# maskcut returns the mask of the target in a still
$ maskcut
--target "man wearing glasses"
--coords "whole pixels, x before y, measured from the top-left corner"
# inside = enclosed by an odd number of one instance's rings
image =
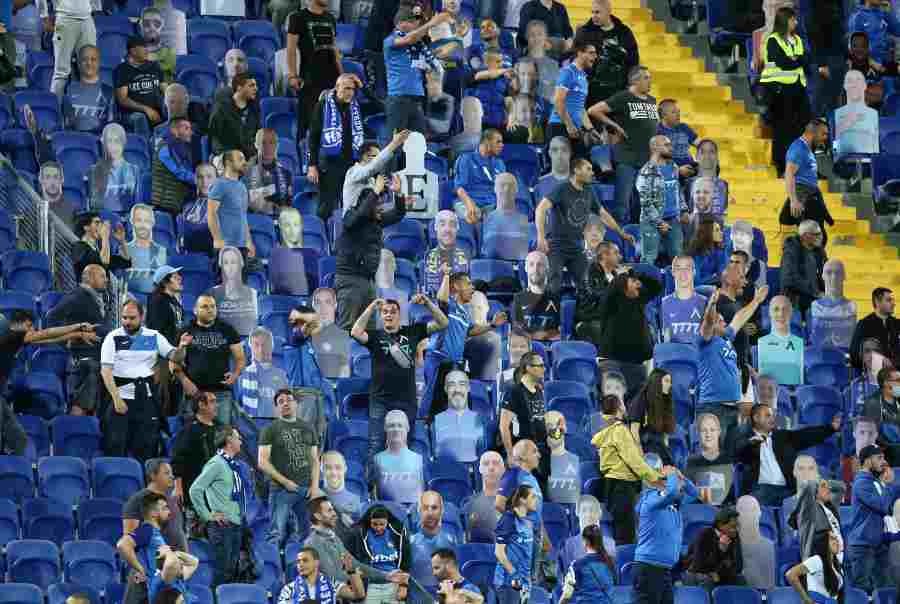
[[[320,563],[318,551],[311,547],[303,547],[296,557],[297,575],[294,580],[285,584],[279,595],[278,604],[302,603],[311,601],[320,604],[337,604],[338,599],[350,601],[357,601],[365,597],[365,588],[358,568],[353,567],[352,557],[345,553],[342,559],[342,567],[347,573],[350,580],[346,583],[338,582],[334,579],[319,572]]]

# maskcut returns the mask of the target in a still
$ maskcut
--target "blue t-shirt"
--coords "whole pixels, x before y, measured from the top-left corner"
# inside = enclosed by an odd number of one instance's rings
[[[506,555],[514,569],[514,575],[510,575],[501,563],[496,565],[493,583],[495,587],[509,586],[514,578],[527,587],[530,581],[533,551],[534,530],[532,524],[527,518],[520,518],[513,512],[508,511],[503,513],[496,527],[496,543],[506,545]]]
[[[397,570],[400,553],[394,544],[393,539],[389,536],[390,527],[381,536],[377,535],[371,528],[368,532],[366,541],[371,557],[371,565],[379,570],[386,572]]]
[[[398,36],[399,31],[393,31],[383,42],[383,52],[387,73],[388,96],[416,96],[425,97],[423,82],[423,72],[418,66],[414,65],[408,46],[400,47],[395,46],[395,41]]]
[[[679,123],[675,127],[671,128],[659,123],[657,127],[657,134],[667,136],[672,143],[673,149],[673,160],[679,166],[689,164],[693,162],[693,158],[691,154],[691,148],[698,136],[690,127],[683,123]]]
[[[377,486],[379,499],[407,504],[417,503],[419,497],[424,490],[424,467],[421,455],[407,448],[396,453],[386,450],[382,451],[376,455],[374,461],[376,476],[375,482]]]
[[[412,562],[411,574],[418,582],[427,587],[437,585],[437,581],[432,572],[431,557],[436,550],[445,548],[454,549],[457,544],[457,540],[455,536],[445,531],[440,531],[435,535],[431,536],[419,531],[410,538],[410,550]]]
[[[682,300],[674,293],[662,298],[662,316],[663,330],[668,334],[668,341],[673,343],[694,344],[699,333],[699,328],[707,302],[707,298],[697,293],[687,300]]]
[[[793,163],[798,166],[798,170],[796,174],[796,182],[812,187],[817,187],[817,164],[814,153],[802,137],[795,140],[790,146],[786,155],[786,162]]]
[[[541,516],[543,504],[543,494],[537,479],[533,474],[518,467],[511,467],[503,473],[498,489],[498,494],[507,498],[511,497],[516,488],[522,485],[529,486],[536,494],[538,498],[538,506],[536,512],[529,512],[527,518],[532,521],[536,531],[540,530],[541,522]]]
[[[668,163],[660,164],[658,168],[663,178],[664,188],[663,219],[670,220],[677,218],[681,210],[681,190],[678,176],[677,163]]]
[[[67,86],[62,102],[62,111],[66,128],[82,132],[91,132],[99,135],[111,118],[113,98],[113,92],[111,87],[99,81],[95,83],[84,83],[78,80],[71,80]]]
[[[218,218],[221,234],[226,246],[247,247],[246,235],[248,227],[247,218],[249,199],[249,194],[245,184],[241,181],[220,177],[213,182],[209,190],[208,200],[219,201]]]
[[[136,557],[143,567],[146,574],[150,574],[155,572],[158,553],[159,548],[165,544],[165,539],[159,529],[143,521],[131,536],[135,543],[135,549]]]
[[[483,127],[489,127],[506,128],[507,114],[505,102],[509,87],[509,81],[505,76],[493,79],[474,82],[469,93],[481,101],[483,110]]]
[[[565,101],[566,109],[572,121],[576,127],[581,127],[588,91],[588,83],[586,74],[573,63],[571,63],[560,71],[556,86],[568,90]],[[550,123],[564,123],[554,107],[549,120]]]
[[[727,327],[724,336],[714,336],[707,341],[701,336],[697,336],[696,341],[699,349],[700,359],[698,370],[699,398],[698,403],[703,404],[726,402],[738,402],[741,398],[741,383],[739,370],[737,364],[737,354],[733,344],[735,334],[734,329]]]
[[[448,302],[446,311],[449,322],[447,329],[436,332],[431,335],[428,350],[439,354],[454,362],[462,362],[468,333],[474,324],[465,306],[459,304],[452,296]]]
[[[454,188],[463,188],[479,207],[497,204],[494,188],[495,177],[499,174],[507,171],[504,162],[501,158],[493,156],[484,157],[478,150],[459,156],[456,162]]]

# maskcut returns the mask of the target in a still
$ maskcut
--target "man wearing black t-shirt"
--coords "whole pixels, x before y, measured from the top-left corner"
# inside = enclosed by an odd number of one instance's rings
[[[328,12],[329,0],[309,0],[309,6],[291,14],[288,20],[288,32],[286,44],[286,54],[288,66],[288,85],[295,93],[299,94],[301,107],[298,116],[298,132],[303,136],[315,105],[322,91],[333,87],[342,70],[335,44],[336,32],[336,17]],[[298,66],[296,48],[300,50],[300,63]]]
[[[418,407],[415,383],[415,356],[418,343],[432,333],[446,329],[449,323],[447,316],[433,301],[421,294],[416,294],[411,300],[412,304],[425,305],[433,317],[432,321],[405,326],[400,325],[400,304],[395,300],[375,299],[362,313],[352,327],[350,335],[370,350],[372,363],[369,410],[369,454],[367,459],[374,459],[375,455],[384,448],[384,418],[390,410],[402,410],[407,416],[410,427],[414,426]],[[371,330],[366,327],[376,308],[380,313],[384,328]]]
[[[229,424],[232,418],[232,388],[245,365],[245,357],[240,337],[233,327],[217,318],[216,300],[211,295],[202,295],[197,298],[194,308],[195,320],[179,333],[179,338],[186,333],[194,337],[187,351],[184,367],[170,363],[170,370],[179,378],[187,402],[195,397],[200,390],[215,394],[218,402],[218,419],[223,424]],[[233,370],[229,365],[233,360]]]
[[[145,40],[139,36],[132,36],[127,43],[127,59],[115,68],[113,75],[116,99],[120,108],[132,131],[149,137],[154,127],[162,122],[161,116],[163,103],[161,84],[163,77],[159,63],[148,60],[148,52]]]
[[[513,301],[513,324],[527,332],[534,339],[542,341],[558,340],[560,336],[560,298],[548,290],[548,259],[544,253],[538,250],[529,253],[526,259],[526,271],[528,282],[527,290],[515,294]]]

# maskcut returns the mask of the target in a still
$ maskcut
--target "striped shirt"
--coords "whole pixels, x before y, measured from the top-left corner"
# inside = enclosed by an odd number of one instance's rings
[[[131,336],[121,327],[109,332],[105,338],[101,347],[100,361],[103,366],[112,366],[114,377],[128,379],[146,378],[152,376],[159,357],[167,358],[175,349],[162,334],[157,331],[142,326],[137,334]],[[135,384],[126,384],[119,388],[120,396],[124,399],[135,399]]]

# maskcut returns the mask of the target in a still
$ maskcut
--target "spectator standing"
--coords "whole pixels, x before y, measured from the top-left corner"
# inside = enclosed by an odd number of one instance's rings
[[[213,578],[212,583],[213,590],[222,584],[235,582],[237,565],[248,499],[252,496],[253,483],[246,465],[236,458],[241,450],[242,440],[239,431],[231,425],[225,425],[216,434],[216,453],[204,466],[202,471],[190,487],[190,498],[201,522],[205,523],[208,541],[212,551]]]
[[[160,426],[162,420],[157,386],[154,379],[155,368],[160,358],[179,364],[183,363],[191,338],[189,334],[182,335],[175,349],[161,333],[143,326],[144,312],[143,306],[135,300],[128,300],[121,306],[121,318],[122,326],[108,333],[102,343],[100,358],[102,379],[113,404],[108,409],[104,421],[105,453],[110,456],[126,456],[129,452],[141,462],[158,455]]]
[[[235,415],[232,388],[246,364],[243,346],[238,332],[230,325],[219,318],[215,299],[211,295],[203,294],[197,298],[194,308],[194,320],[179,332],[179,338],[189,334],[191,341],[182,367],[170,362],[170,370],[179,379],[186,399],[192,399],[201,391],[212,393],[217,397],[218,419],[222,424],[229,424]]]
[[[591,601],[601,604],[608,604],[612,602],[612,591],[615,573],[614,563],[605,550],[603,533],[601,527],[594,525],[590,525],[583,528],[579,537],[583,542],[585,554],[573,563],[565,577],[562,595],[560,599],[560,604],[566,604],[571,601],[575,604],[586,604]]]
[[[602,319],[606,296],[609,292],[611,285],[619,271],[622,257],[617,244],[610,242],[604,241],[597,245],[595,253],[595,260],[589,267],[586,280],[581,283],[577,291],[577,301],[575,319],[575,332],[578,336],[599,346],[603,336],[603,323]]]
[[[96,46],[97,42],[96,28],[92,17],[93,3],[89,0],[59,0],[53,3],[54,17],[50,16],[51,1],[46,0],[37,0],[38,9],[44,25],[44,31],[53,31],[54,69],[50,90],[59,97],[63,97],[65,87],[71,70],[72,54],[86,46]],[[4,22],[5,28],[12,30],[11,19]]]
[[[503,57],[499,50],[489,49],[484,52],[484,68],[474,72],[468,92],[480,100],[484,111],[482,126],[501,130],[505,130],[508,118],[505,99],[515,87],[510,81],[514,76],[512,67],[503,67]]]
[[[773,131],[772,160],[778,170],[779,176],[785,173],[785,155],[792,140],[801,134],[800,128],[810,119],[811,111],[806,89],[807,82],[805,70],[809,62],[809,54],[802,39],[797,32],[798,21],[794,8],[782,5],[776,12],[772,30],[763,41],[762,50],[763,67],[759,80],[767,99]]]
[[[807,557],[800,563],[789,569],[786,574],[787,580],[799,595],[802,602],[830,603],[839,601],[844,586],[843,567],[843,553],[838,535],[830,531],[819,536],[816,540],[811,557]],[[805,576],[805,587],[803,580]]]
[[[183,289],[183,279],[180,273],[181,269],[166,265],[162,265],[154,271],[152,280],[154,285],[154,290],[151,294],[148,305],[146,319],[146,326],[161,333],[168,341],[172,342],[176,340],[184,316],[184,312],[181,302],[181,296]]]
[[[450,22],[454,19],[449,13],[439,13],[423,24],[421,7],[401,5],[394,18],[395,29],[383,41],[383,58],[387,71],[387,88],[388,96],[385,107],[387,132],[393,133],[403,130],[409,130],[423,133],[427,131],[427,124],[424,113],[425,91],[422,76],[423,71],[442,70],[441,65],[423,40],[431,28]]]
[[[334,210],[341,205],[345,174],[360,156],[364,141],[362,114],[359,104],[355,97],[357,86],[361,84],[356,76],[345,73],[337,78],[333,90],[325,92],[321,99],[311,108],[308,143],[309,156],[308,181],[319,185],[319,200],[317,213],[324,223],[330,218]]]
[[[241,248],[241,252],[250,258],[256,255],[247,219],[249,204],[249,191],[241,179],[246,172],[247,161],[243,152],[239,150],[228,150],[223,155],[224,173],[213,182],[209,189],[207,204],[207,222],[213,241],[213,248],[221,252],[222,248],[229,247]]]
[[[572,146],[567,136],[556,136],[549,139],[548,153],[550,160],[551,171],[540,177],[534,188],[534,197],[545,198],[559,186],[567,181],[571,176],[571,167]]]
[[[878,372],[877,377],[879,390],[866,398],[862,416],[878,423],[879,429],[879,440],[883,445],[889,462],[900,462],[900,370],[886,365]]]
[[[535,514],[540,501],[535,489],[527,485],[520,485],[511,493],[505,509],[498,521],[495,554],[498,562],[494,573],[493,584],[499,604],[511,604],[528,599],[533,581],[532,569],[534,565],[533,555],[538,546],[534,542],[534,530],[526,517]]]
[[[306,499],[313,499],[322,495],[318,485],[320,476],[319,439],[314,429],[304,421],[298,419],[296,400],[291,389],[282,389],[276,393],[274,401],[278,411],[278,417],[262,431],[259,442],[258,455],[258,467],[270,479],[269,508],[272,518],[267,540],[280,548],[288,540],[290,519],[299,504],[305,508]]]
[[[643,263],[655,264],[661,250],[667,258],[674,258],[682,253],[683,235],[682,224],[686,224],[689,218],[688,209],[679,183],[677,166],[673,161],[673,143],[667,136],[657,135],[650,139],[650,159],[640,170],[635,181],[640,203],[641,257]]]
[[[768,405],[755,404],[751,412],[751,435],[739,438],[736,444],[736,459],[746,465],[749,480],[746,484],[753,485],[751,493],[762,505],[780,506],[784,499],[790,496],[797,490],[792,470],[798,451],[821,443],[840,430],[841,420],[840,414],[836,415],[829,425],[815,426],[794,430],[776,429],[774,413]]]
[[[175,551],[164,545],[160,550],[157,559],[157,568],[153,576],[148,579],[149,587],[148,602],[174,602],[183,601],[190,598],[190,588],[187,582],[193,575],[199,567],[199,559],[185,551]]]
[[[867,340],[874,339],[878,344],[879,351],[892,362],[893,366],[900,366],[900,319],[894,318],[895,306],[895,295],[890,289],[883,287],[876,287],[872,293],[873,312],[859,321],[854,330],[850,346],[851,364],[858,370],[863,368],[864,362],[864,346]]]
[[[846,274],[844,264],[840,259],[831,259],[824,263],[822,274],[824,285],[824,295],[813,301],[811,305],[810,320],[810,340],[830,346],[849,350],[852,337],[857,321],[857,307],[855,302],[847,298],[844,293],[844,285]]]
[[[576,44],[580,42],[593,45],[597,51],[598,56],[588,77],[589,89],[587,100],[588,107],[611,97],[616,93],[626,89],[628,85],[627,76],[631,69],[640,63],[638,44],[632,31],[623,21],[611,14],[611,0],[593,0],[591,8],[591,18],[577,30],[575,38]]]
[[[812,220],[805,220],[799,225],[798,234],[784,240],[781,264],[781,283],[783,292],[800,312],[806,317],[812,302],[823,294],[824,286],[822,275],[827,258],[824,247],[822,227]]]
[[[115,546],[119,555],[129,567],[129,577],[124,598],[124,602],[139,602],[147,598],[147,583],[155,571],[159,549],[165,546],[166,542],[161,530],[168,522],[171,514],[165,495],[149,491],[140,501],[140,517],[141,521],[137,527],[132,524],[133,530],[120,538]]]
[[[329,12],[329,0],[312,0],[303,7],[298,2],[298,10],[287,17],[288,23],[286,45],[287,70],[288,74],[287,82],[291,91],[300,96],[300,112],[298,116],[298,133],[302,136],[306,131],[322,92],[336,86],[336,80],[342,72],[339,52],[336,45],[336,31],[337,23],[335,15]],[[299,66],[297,60],[297,49],[300,57]]]
[[[883,451],[877,445],[870,445],[861,450],[859,456],[860,469],[856,474],[852,487],[851,515],[847,530],[847,553],[851,576],[850,581],[853,586],[871,593],[875,588],[884,586],[886,582],[886,572],[888,568],[888,546],[882,542],[883,520],[885,516],[891,515],[894,502],[898,495],[895,486],[893,469],[886,463]]]
[[[67,82],[61,103],[64,127],[68,130],[72,130],[100,135],[105,125],[112,120],[114,97],[112,88],[100,80],[99,72],[100,64],[100,50],[96,45],[85,44],[78,52],[79,79]]]
[[[354,558],[383,572],[402,579],[396,584],[369,584],[367,596],[375,602],[384,602],[388,604],[395,604],[405,598],[407,590],[405,578],[401,578],[409,572],[412,563],[408,532],[403,521],[393,515],[387,507],[377,503],[370,507],[355,526],[346,541],[348,550]]]
[[[412,559],[412,576],[424,587],[437,587],[437,580],[432,571],[432,557],[437,551],[455,548],[458,543],[457,536],[443,526],[444,505],[442,496],[435,491],[430,490],[425,492],[419,497],[418,506],[418,530],[410,538],[410,547]]]
[[[193,126],[186,116],[172,116],[156,148],[151,166],[152,176],[152,202],[154,207],[176,216],[181,213],[197,182],[194,172],[194,164],[192,148]]]
[[[360,200],[361,193],[367,188],[371,186],[371,179],[378,174],[383,172],[393,158],[395,152],[402,147],[409,135],[409,131],[405,130],[393,135],[391,140],[383,149],[379,149],[377,144],[370,142],[363,143],[359,151],[359,158],[357,162],[347,169],[343,182],[341,211],[343,215],[350,211]]]
[[[790,300],[786,296],[779,295],[774,297],[769,304],[769,310],[771,325],[771,332],[758,340],[758,360],[759,372],[774,377],[779,385],[795,386],[804,384],[804,339],[791,333],[791,321],[793,310]]]
[[[834,502],[836,490],[839,502],[843,495],[846,486],[841,481],[833,481],[837,488],[832,491],[832,481],[819,478],[817,466],[813,466],[815,475],[812,479],[798,480],[798,494],[795,500],[796,505],[788,520],[789,526],[797,529],[800,545],[801,559],[812,555],[815,542],[824,533],[834,532],[837,536],[843,553],[844,541],[841,531],[840,514]],[[789,504],[786,499],[784,505]],[[795,475],[797,466],[795,462]]]
[[[415,352],[419,342],[430,334],[446,329],[449,323],[447,315],[423,294],[418,294],[410,301],[415,304],[424,304],[434,318],[433,321],[400,327],[400,305],[394,300],[376,299],[358,316],[349,334],[360,343],[368,348],[372,354],[372,381],[370,389],[370,426],[368,459],[372,459],[381,448],[384,435],[380,429],[384,418],[389,411],[398,409],[406,413],[410,426],[414,426],[417,413],[414,364]],[[380,312],[384,328],[379,330],[367,329],[370,318],[376,309]]]
[[[643,453],[655,453],[660,457],[664,465],[675,465],[673,456],[668,444],[668,437],[676,432],[675,410],[672,398],[672,375],[663,369],[655,367],[638,393],[628,404],[627,411],[628,422],[636,440],[640,443]]]
[[[738,535],[738,513],[734,508],[724,507],[716,514],[713,526],[702,529],[697,535],[689,550],[690,564],[686,574],[685,584],[698,585],[710,591],[719,586],[728,585],[742,585],[747,583],[741,575],[743,564],[740,539]]]
[[[818,185],[818,171],[815,151],[820,148],[824,148],[828,141],[829,129],[827,122],[818,118],[807,123],[799,138],[793,141],[787,149],[784,164],[784,179],[788,198],[780,213],[779,222],[784,225],[798,225],[804,220],[816,221],[822,232],[822,246],[827,242],[826,223],[833,227],[834,223]]]
[[[523,57],[531,60],[536,66],[538,71],[539,87],[537,93],[543,100],[548,102],[552,100],[560,69],[559,60],[547,56],[547,52],[550,46],[548,39],[547,25],[542,21],[533,19],[526,27],[527,48],[523,48]]]
[[[237,150],[241,151],[246,159],[256,156],[255,140],[256,132],[262,126],[257,98],[259,85],[252,75],[245,73],[234,76],[231,85],[232,94],[216,101],[211,113],[208,131],[212,155],[220,155],[226,152]]]
[[[591,70],[597,59],[597,49],[591,43],[579,42],[574,49],[574,60],[560,71],[553,97],[553,110],[550,116],[547,137],[550,140],[558,135],[567,137],[576,156],[585,157],[589,152],[582,139],[582,133],[598,136],[588,116],[585,103],[588,95],[588,85],[587,72]],[[529,4],[540,4],[540,0],[529,0]]]
[[[565,6],[554,0],[529,0],[521,5],[519,13],[517,43],[518,48],[527,48],[527,26],[533,21],[537,20],[543,22],[546,26],[548,35],[554,45],[554,50],[561,54],[571,49],[574,35],[569,17]]]
[[[435,71],[426,72],[426,100],[424,112],[426,118],[428,129],[424,134],[428,140],[446,140],[449,136],[456,113],[456,98],[443,89],[443,75]]]
[[[180,498],[174,493],[170,495],[174,482],[172,467],[166,460],[159,458],[149,460],[144,464],[147,478],[147,486],[130,496],[125,502],[122,509],[123,525],[123,534],[132,534],[138,529],[142,519],[142,506],[144,499],[147,495],[154,494],[165,497],[170,514],[166,520],[159,527],[166,544],[174,550],[188,552],[188,543],[183,529],[184,523],[182,515]]]
[[[610,395],[603,398],[602,403],[603,419],[606,425],[592,437],[591,444],[602,451],[600,467],[600,473],[604,478],[603,485],[604,493],[595,495],[602,495],[606,502],[607,509],[612,517],[616,546],[634,543],[636,522],[635,505],[641,489],[641,481],[652,483],[660,480],[660,474],[646,463],[642,457],[639,443],[634,437],[625,420],[625,406],[618,397]]]
[[[628,89],[617,93],[603,101],[591,106],[588,110],[589,116],[615,129],[625,139],[616,147],[616,160],[615,196],[616,218],[622,224],[632,223],[630,219],[633,214],[632,194],[637,173],[649,159],[649,141],[656,133],[659,119],[656,98],[650,95],[651,83],[650,71],[647,67],[639,65],[628,71]],[[616,122],[611,119],[611,115],[616,116]]]
[[[522,355],[514,379],[514,384],[507,393],[501,405],[499,425],[500,438],[508,458],[513,455],[514,445],[524,440],[543,443],[546,439],[546,430],[544,419],[546,409],[543,391],[543,384],[546,367],[542,358],[538,353],[529,351]]]
[[[126,123],[133,132],[149,137],[154,127],[162,122],[163,97],[162,92],[163,75],[159,63],[149,60],[147,43],[141,36],[131,36],[127,43],[127,54],[125,60],[116,67],[113,76],[117,103]]]
[[[189,496],[191,487],[205,465],[216,453],[216,435],[222,426],[216,418],[218,414],[216,396],[211,393],[200,392],[192,401],[193,420],[180,433],[174,445],[171,464],[175,478],[173,494],[179,501],[191,520],[195,519],[193,513],[193,504]]]
[[[503,136],[497,129],[489,128],[482,132],[477,151],[462,154],[456,159],[454,185],[457,198],[454,208],[459,217],[474,225],[480,222],[483,217],[496,209],[496,200],[494,190],[495,180],[498,175],[507,171],[504,161],[500,158],[503,148]]]
[[[278,158],[279,141],[277,132],[270,128],[260,128],[255,135],[255,147],[258,154],[248,164],[244,179],[250,194],[250,211],[281,217],[282,211],[290,208],[293,200],[293,174]]]
[[[313,601],[325,603],[336,603],[338,599],[353,601],[362,600],[366,595],[366,591],[359,568],[355,566],[352,559],[345,557],[341,559],[341,569],[349,582],[340,582],[334,577],[326,575],[320,572],[320,554],[314,547],[303,547],[299,552],[296,559],[297,575],[295,579],[283,586],[279,594],[278,602],[282,604]]]
[[[589,264],[584,252],[584,229],[591,214],[599,214],[601,222],[624,239],[634,244],[634,238],[623,230],[607,211],[602,207],[591,186],[594,174],[591,162],[584,158],[576,158],[572,163],[572,176],[539,202],[535,212],[538,250],[549,255],[550,295],[559,296],[562,270],[566,268],[578,287],[584,279]],[[553,231],[548,240],[547,231],[547,212],[553,208]]]
[[[124,225],[117,221],[114,227],[108,222],[104,221],[96,212],[85,212],[78,215],[75,227],[75,235],[80,238],[72,246],[70,252],[73,270],[76,275],[81,275],[86,267],[92,264],[101,266],[108,272],[129,268],[131,263],[126,242]],[[118,253],[114,253],[111,237],[118,243],[117,249]]]
[[[695,343],[707,302],[706,297],[696,293],[694,286],[694,261],[691,256],[680,255],[673,257],[672,272],[675,283],[675,291],[662,299],[661,307],[663,338],[666,342],[691,344]]]
[[[713,216],[708,214],[700,216],[692,239],[687,247],[686,254],[693,258],[695,266],[695,275],[694,279],[696,285],[711,285],[718,284],[722,273],[728,261],[725,254],[722,225]]]

